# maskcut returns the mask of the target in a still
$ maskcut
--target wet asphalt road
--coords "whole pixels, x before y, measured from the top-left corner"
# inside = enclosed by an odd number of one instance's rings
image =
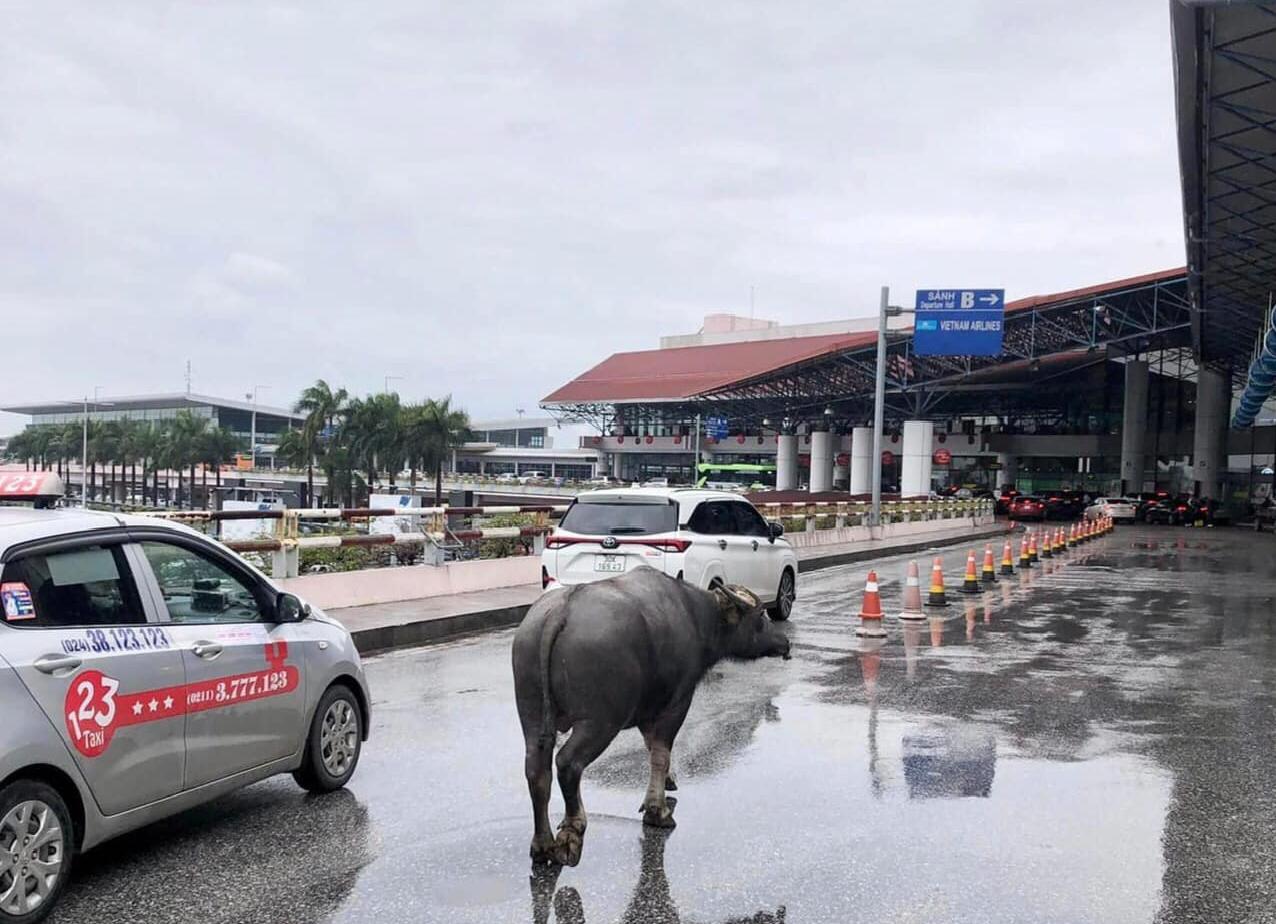
[[[529,879],[530,816],[508,658],[510,632],[374,658],[368,664],[375,701],[373,736],[349,792],[306,798],[288,778],[275,779],[115,842],[84,857],[54,922],[243,922],[756,922],[1276,922],[1276,543],[1270,534],[1130,527],[1006,580],[973,602],[954,592],[966,549],[944,552],[953,603],[943,617],[906,629],[888,620],[890,637],[878,651],[865,651],[852,632],[867,566],[839,568],[804,576],[791,627],[793,660],[719,665],[704,681],[674,750],[679,826],[670,834],[644,832],[637,815],[648,772],[640,735],[626,731],[586,774],[583,795],[591,819],[580,867]],[[887,612],[897,612],[905,557],[877,561]]]

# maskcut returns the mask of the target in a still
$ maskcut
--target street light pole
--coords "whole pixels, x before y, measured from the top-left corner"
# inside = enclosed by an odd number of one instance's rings
[[[257,412],[258,390],[271,387],[268,385],[254,385],[253,390],[250,394],[246,394],[246,398],[251,398],[252,403],[250,433],[250,452],[251,468],[255,470],[256,450],[256,434]]]
[[[89,410],[89,399],[86,393],[83,402],[82,438],[81,500],[81,506],[86,508],[88,499],[88,478],[87,445]],[[94,386],[93,397],[95,407],[101,386]]]
[[[875,384],[873,442],[872,457],[870,461],[871,469],[872,503],[870,517],[870,525],[875,527],[881,525],[881,464],[884,416],[886,342],[889,296],[889,287],[883,285],[881,289]]]

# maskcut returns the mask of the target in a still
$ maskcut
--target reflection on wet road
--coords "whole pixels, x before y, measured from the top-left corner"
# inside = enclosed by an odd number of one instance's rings
[[[888,620],[889,639],[872,647],[856,639],[853,625],[868,564],[805,575],[791,626],[794,660],[720,665],[706,678],[674,750],[678,828],[670,833],[643,831],[637,811],[649,772],[640,736],[626,731],[585,775],[590,827],[581,866],[533,873],[525,857],[532,826],[508,661],[510,632],[377,658],[368,665],[376,703],[372,742],[349,793],[307,799],[288,779],[269,781],[87,855],[54,921],[347,922],[837,922],[844,921],[1169,922],[1276,921],[1276,753],[1276,588],[1271,537],[1231,531],[1130,528],[1006,579],[976,598],[950,592],[951,608],[917,625]],[[876,561],[887,612],[896,612],[906,558]],[[944,552],[947,573],[957,575],[967,551]]]

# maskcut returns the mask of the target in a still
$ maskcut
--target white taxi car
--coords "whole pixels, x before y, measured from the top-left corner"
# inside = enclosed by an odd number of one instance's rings
[[[542,560],[543,586],[579,584],[603,579],[646,565],[705,589],[717,582],[745,586],[766,603],[772,619],[788,620],[796,595],[798,565],[795,552],[784,538],[782,525],[765,520],[748,500],[733,493],[693,488],[622,488],[586,492],[577,497],[546,542]]]
[[[1137,502],[1130,499],[1117,497],[1098,497],[1083,512],[1083,517],[1088,520],[1108,518],[1116,522],[1125,522],[1130,523],[1135,521]]]
[[[342,787],[354,772],[368,730],[370,699],[358,653],[346,629],[273,583],[238,556],[191,529],[158,519],[79,510],[0,506],[0,700],[5,706],[0,731],[0,924],[26,924],[47,915],[68,880],[74,855],[110,838],[272,775],[290,771],[301,786],[320,793]],[[52,474],[0,473],[0,500],[29,499],[45,506],[62,485]]]

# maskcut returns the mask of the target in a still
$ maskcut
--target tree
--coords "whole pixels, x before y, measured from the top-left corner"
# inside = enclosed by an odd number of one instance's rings
[[[306,506],[316,506],[313,495],[313,487],[312,448],[302,430],[287,429],[281,435],[275,451],[276,458],[282,460],[285,465],[294,468],[308,467],[307,496]]]
[[[145,504],[148,468],[153,470],[153,484],[151,496],[151,504],[159,506],[158,491],[158,476],[159,468],[158,461],[165,448],[166,438],[161,427],[153,423],[147,423],[139,426],[134,442],[134,452],[141,465],[141,497]]]
[[[200,451],[200,460],[207,466],[214,466],[216,474],[216,487],[221,488],[221,465],[233,458],[241,446],[241,441],[232,431],[223,426],[203,433],[199,443]]]
[[[349,393],[343,388],[333,390],[324,379],[319,379],[304,390],[294,405],[294,412],[307,415],[301,432],[307,449],[306,461],[309,497],[314,498],[313,472],[315,461],[321,454],[321,448],[335,437],[337,418],[345,412]],[[331,477],[329,483],[332,491]]]
[[[441,486],[443,465],[453,450],[459,447],[472,436],[469,418],[465,411],[451,407],[451,395],[439,400],[429,399],[424,404],[422,410],[423,425],[429,449],[429,459],[433,464],[435,480],[435,507],[441,504]]]
[[[178,504],[181,502],[182,475],[185,468],[189,467],[190,476],[187,501],[190,507],[194,506],[193,497],[194,489],[195,467],[199,459],[200,444],[208,425],[207,418],[196,416],[188,410],[181,410],[173,418],[167,432],[167,444],[165,456],[165,465],[178,471]]]

